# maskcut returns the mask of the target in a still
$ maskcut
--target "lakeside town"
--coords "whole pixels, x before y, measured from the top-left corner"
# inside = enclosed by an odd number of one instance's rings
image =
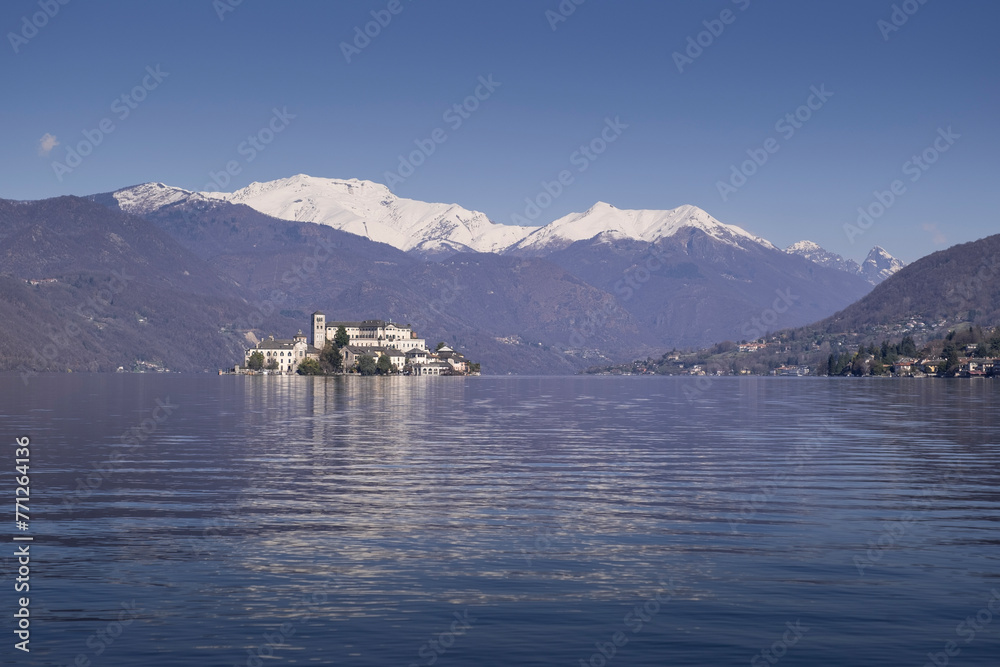
[[[1000,328],[988,329],[966,323],[946,329],[947,333],[927,335],[920,346],[911,332],[929,328],[921,322],[908,323],[890,334],[903,334],[897,343],[885,338],[878,345],[876,334],[885,334],[887,327],[863,333],[826,334],[801,331],[785,331],[751,341],[723,342],[702,350],[669,351],[658,358],[650,358],[616,366],[597,366],[587,370],[589,374],[636,375],[684,375],[703,376],[750,375],[797,376],[991,378],[1000,377]]]
[[[342,321],[328,321],[322,311],[311,314],[311,340],[300,330],[290,339],[276,339],[272,335],[244,350],[244,365],[234,367],[230,372],[238,374],[317,375],[347,374],[366,375],[451,376],[480,375],[480,365],[470,361],[462,354],[442,342],[430,351],[424,339],[419,337],[409,324],[399,324],[384,320]]]

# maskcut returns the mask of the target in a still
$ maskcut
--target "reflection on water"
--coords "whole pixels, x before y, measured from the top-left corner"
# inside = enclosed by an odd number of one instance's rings
[[[687,378],[351,378],[73,375],[35,378],[26,390],[17,377],[3,378],[4,433],[32,437],[33,630],[31,664],[70,664],[81,655],[95,665],[386,664],[493,665],[509,664],[744,665],[775,642],[783,665],[921,665],[953,639],[961,645],[961,665],[996,665],[1000,625],[983,627],[968,644],[955,627],[987,604],[998,582],[998,384],[990,381],[847,381],[789,378],[718,378],[697,386]],[[789,623],[801,629],[794,645],[780,646]]]

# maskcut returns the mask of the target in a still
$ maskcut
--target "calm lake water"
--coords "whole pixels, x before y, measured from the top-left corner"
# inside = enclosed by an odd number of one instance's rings
[[[0,378],[3,438],[31,437],[31,654],[14,651],[13,515],[3,559],[4,664],[45,665],[567,665],[910,665],[939,664],[1000,665],[1000,382],[985,380],[837,380],[794,378],[305,378],[74,374],[35,377],[26,388],[17,376]],[[5,473],[0,488],[10,500],[13,474]],[[4,467],[13,468],[13,446],[6,446]]]

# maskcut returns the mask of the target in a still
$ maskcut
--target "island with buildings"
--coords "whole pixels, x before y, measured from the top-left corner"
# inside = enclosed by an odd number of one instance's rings
[[[410,326],[383,320],[347,321],[328,321],[321,311],[311,315],[311,344],[301,330],[291,339],[275,339],[273,335],[245,349],[243,365],[234,367],[233,372],[241,374],[289,374],[312,375],[342,374],[377,375],[399,374],[425,376],[478,375],[481,367],[442,342],[431,350]]]

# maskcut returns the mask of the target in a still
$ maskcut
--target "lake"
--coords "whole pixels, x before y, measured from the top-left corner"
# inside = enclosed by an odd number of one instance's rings
[[[1000,654],[1000,383],[989,380],[896,379],[585,377],[541,378],[337,378],[67,374],[0,378],[7,470],[14,468],[14,438],[30,436],[30,530],[20,533],[11,522],[2,565],[5,582],[17,576],[14,535],[30,535],[30,655],[13,649],[17,594],[9,583],[0,599],[8,643],[0,654],[23,665],[567,665],[997,665]],[[0,483],[8,500],[15,492],[10,471]]]

